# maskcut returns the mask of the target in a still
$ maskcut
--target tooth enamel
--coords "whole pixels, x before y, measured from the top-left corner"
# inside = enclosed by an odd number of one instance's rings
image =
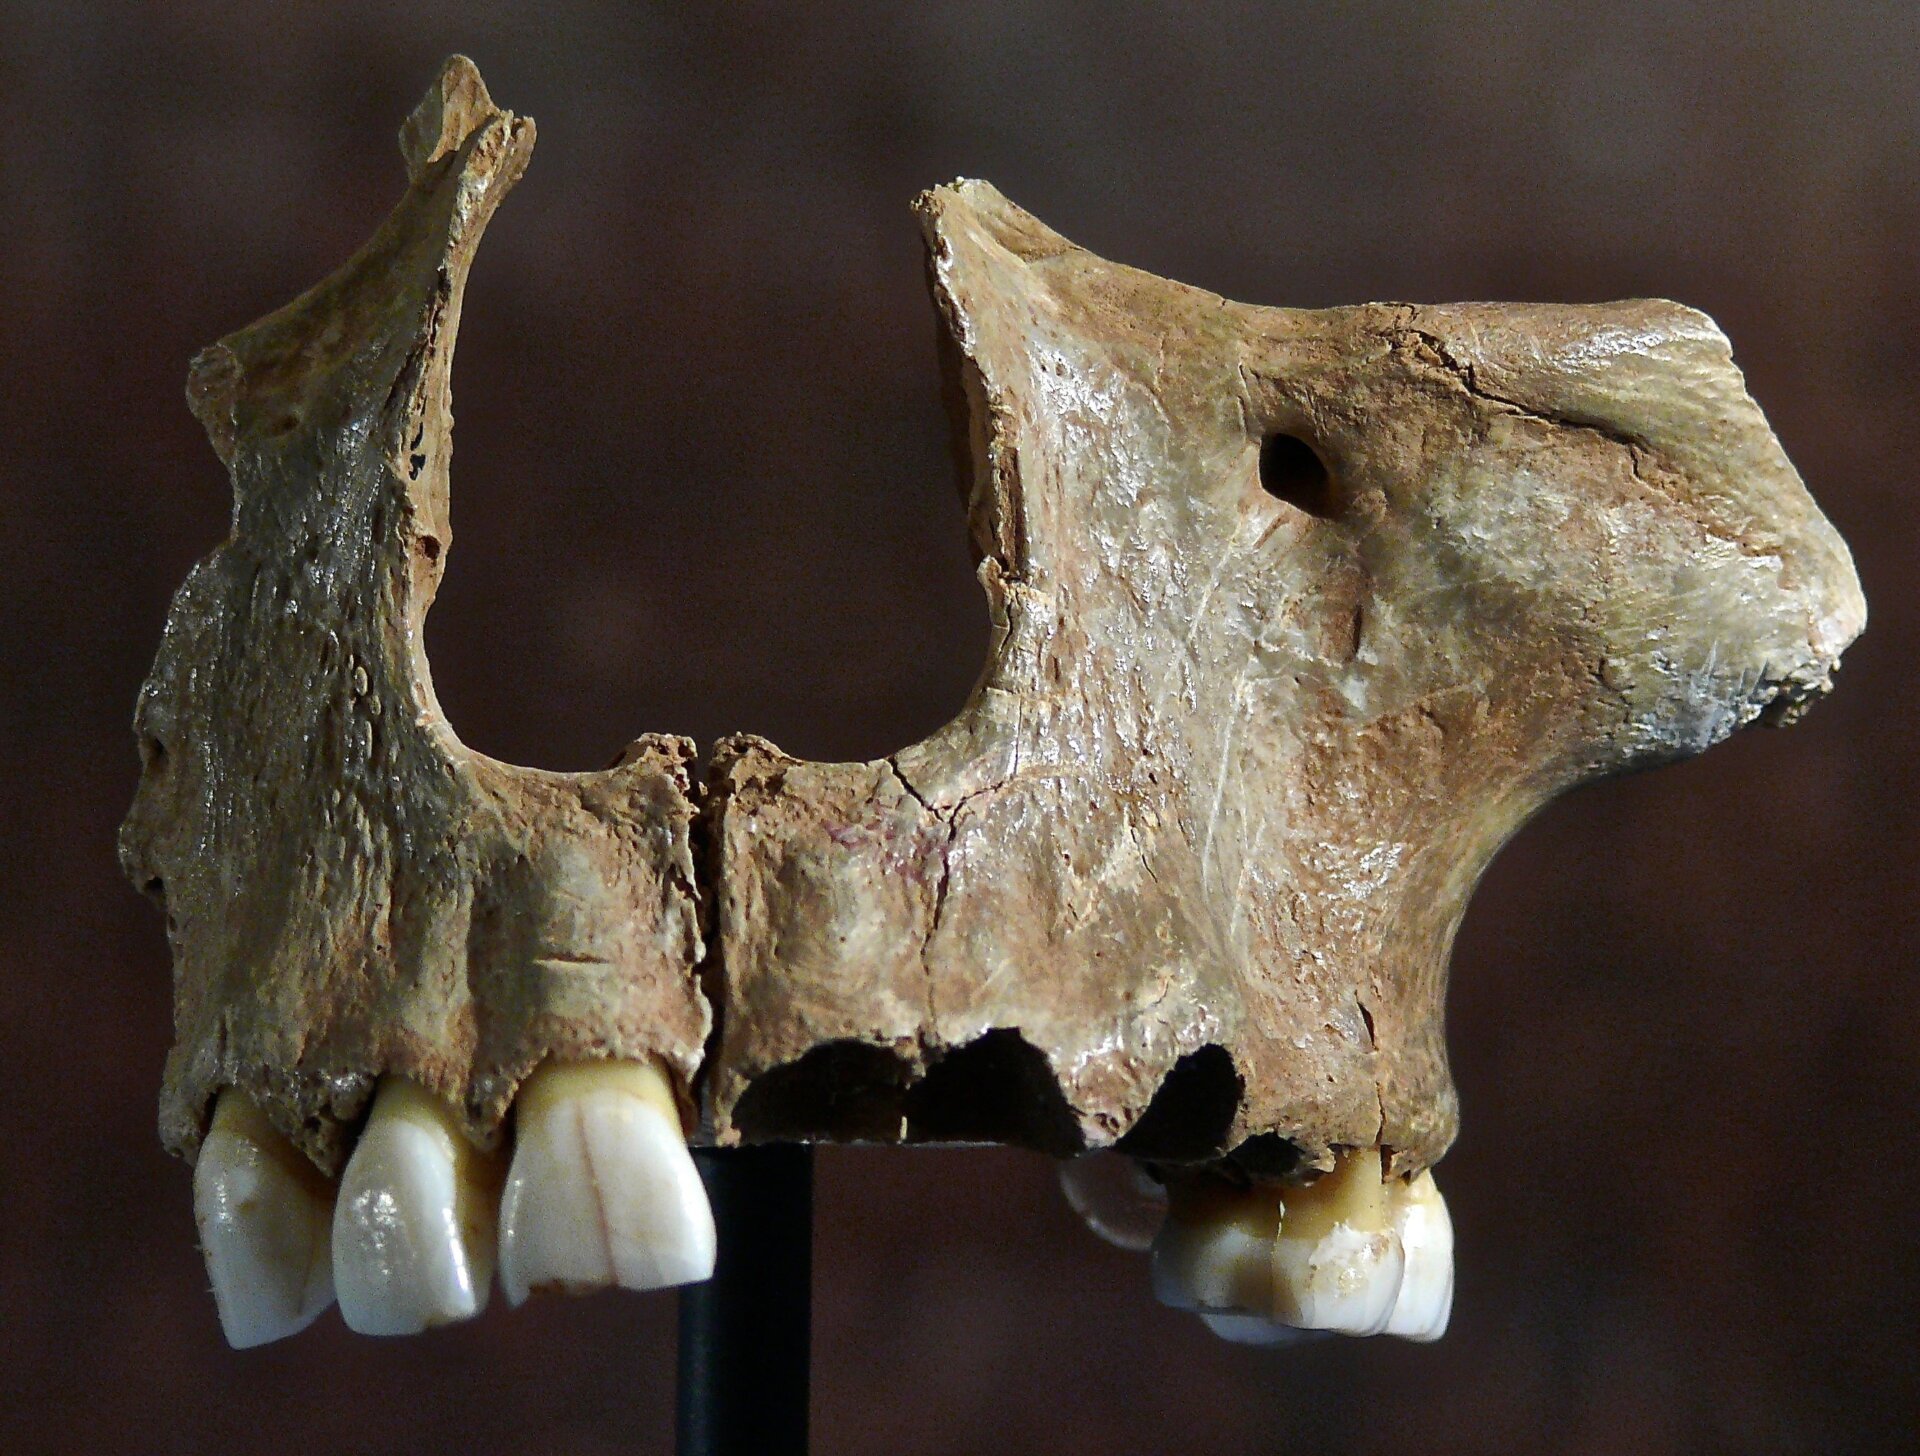
[[[1216,1336],[1230,1343],[1261,1347],[1277,1347],[1307,1342],[1323,1337],[1327,1331],[1301,1329],[1258,1315],[1235,1313],[1215,1313],[1203,1312],[1198,1316]]]
[[[1384,1332],[1423,1342],[1438,1340],[1445,1332],[1449,1319],[1454,1287],[1453,1231],[1447,1208],[1430,1172],[1423,1172],[1408,1183],[1391,1190],[1396,1225],[1405,1254],[1405,1270],[1400,1292]]]
[[[437,1098],[403,1077],[382,1080],[370,1117],[343,1175],[332,1226],[334,1280],[343,1319],[350,1329],[369,1335],[410,1334],[477,1315],[487,1303],[495,1259],[495,1200],[500,1183],[491,1162],[467,1141],[451,1111]]]
[[[1161,1302],[1173,1308],[1219,1313],[1247,1313],[1269,1317],[1273,1304],[1272,1251],[1280,1219],[1279,1189],[1269,1186],[1237,1188],[1211,1181],[1176,1186],[1167,1220],[1153,1244],[1151,1271],[1154,1292]]]
[[[1165,1220],[1168,1201],[1164,1186],[1147,1174],[1136,1159],[1108,1150],[1100,1150],[1079,1156],[1059,1164],[1059,1178],[1068,1204],[1098,1236],[1119,1247],[1135,1251],[1148,1250]]]
[[[1339,1155],[1334,1169],[1309,1186],[1284,1190],[1280,1231],[1272,1250],[1275,1318],[1298,1327],[1361,1335],[1381,1333],[1392,1315],[1403,1279],[1404,1255],[1377,1149],[1362,1149]]]
[[[1383,1182],[1378,1148],[1340,1154],[1332,1171],[1306,1186],[1236,1188],[1219,1180],[1199,1179],[1176,1186],[1168,1222],[1153,1245],[1153,1288],[1163,1303],[1213,1316],[1247,1316],[1300,1329],[1363,1335],[1394,1329],[1415,1338],[1437,1338],[1451,1297],[1451,1233],[1430,1178],[1414,1186]],[[1409,1233],[1417,1242],[1416,1281],[1402,1310],[1400,1301],[1407,1261],[1402,1238]],[[1217,1328],[1229,1338],[1251,1338],[1258,1326],[1234,1319]]]
[[[318,1172],[244,1093],[230,1088],[219,1096],[209,1132],[200,1149],[194,1172],[195,1217],[222,1327],[231,1347],[246,1348],[281,1339],[306,1327],[334,1301],[329,1236],[332,1189]]]
[[[710,1278],[715,1259],[715,1228],[705,1192],[684,1140],[672,1088],[663,1070],[651,1063],[603,1061],[542,1067],[522,1086],[515,1106],[515,1150],[500,1210],[500,1278],[508,1301],[517,1306],[535,1289],[556,1288],[575,1293],[616,1286],[643,1291]]]

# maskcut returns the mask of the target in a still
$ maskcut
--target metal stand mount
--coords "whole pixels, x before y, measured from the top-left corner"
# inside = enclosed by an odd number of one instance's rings
[[[805,1456],[808,1444],[813,1156],[810,1146],[766,1145],[725,1149],[697,1148],[693,1150],[714,1214],[719,1238],[714,1278],[680,1293],[676,1451],[679,1456]]]

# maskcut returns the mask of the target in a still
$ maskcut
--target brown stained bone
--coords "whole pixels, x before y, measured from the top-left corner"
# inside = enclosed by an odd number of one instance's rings
[[[698,1086],[713,1139],[1001,1140],[1058,1152],[1112,1143],[1173,1162],[1231,1155],[1262,1176],[1327,1166],[1333,1147],[1383,1144],[1402,1173],[1437,1159],[1456,1126],[1441,1020],[1447,950],[1473,883],[1499,845],[1540,805],[1577,782],[1699,751],[1756,715],[1784,719],[1822,689],[1865,614],[1848,555],[1781,453],[1710,320],[1671,304],[1254,309],[1096,259],[977,182],[933,190],[920,203],[965,456],[967,512],[994,629],[989,663],[961,716],[931,738],[875,764],[806,764],[752,737],[719,745],[703,796],[704,857],[691,855],[690,744],[648,737],[606,774],[553,775],[499,765],[461,747],[434,705],[419,633],[446,547],[447,374],[464,273],[482,224],[526,160],[532,126],[494,109],[470,64],[455,60],[403,134],[413,186],[381,234],[331,281],[197,361],[192,397],[236,480],[235,535],[183,587],[139,715],[147,769],[123,839],[128,872],[164,899],[175,945],[178,1039],[162,1107],[167,1141],[190,1154],[214,1091],[243,1085],[327,1167],[378,1074],[404,1071],[464,1103],[476,1138],[493,1137],[517,1083],[541,1056],[659,1055]],[[720,1019],[702,1069],[706,984]]]
[[[233,531],[178,592],[136,720],[146,768],[121,841],[127,872],[165,907],[175,960],[176,1044],[167,1066],[160,1125],[168,1146],[191,1155],[219,1089],[243,1086],[320,1165],[334,1172],[378,1075],[402,1072],[464,1106],[475,1139],[492,1140],[520,1081],[544,1056],[659,1055],[690,1080],[711,1021],[695,972],[702,944],[689,838],[691,742],[643,737],[607,772],[565,775],[507,766],[465,748],[447,725],[434,696],[420,636],[448,548],[449,373],[465,280],[482,228],[527,164],[534,124],[494,107],[472,63],[455,59],[401,132],[411,188],[377,235],[333,276],[281,311],[213,345],[194,361],[188,395],[235,483]]]
[[[925,741],[876,764],[801,764],[754,738],[724,743],[713,768],[723,1032],[708,1076],[718,1136],[1007,1140],[1061,1152],[1118,1141],[1142,1155],[1192,1160],[1236,1149],[1257,1172],[1327,1166],[1332,1147],[1383,1144],[1403,1173],[1435,1161],[1457,1126],[1441,1018],[1448,950],[1473,885],[1497,848],[1546,800],[1584,780],[1700,751],[1762,712],[1783,716],[1822,689],[1865,609],[1845,546],[1814,507],[1705,316],[1663,301],[1589,307],[1376,305],[1314,312],[1249,307],[1103,261],[1059,237],[983,183],[932,191],[919,205],[968,444],[967,508],[994,631],[989,663],[960,718]]]

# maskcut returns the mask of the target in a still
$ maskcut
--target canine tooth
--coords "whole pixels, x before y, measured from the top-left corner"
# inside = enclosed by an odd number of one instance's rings
[[[247,1348],[284,1338],[306,1327],[334,1301],[329,1243],[331,1186],[244,1092],[230,1088],[221,1093],[193,1172],[195,1218],[223,1332],[233,1348]]]
[[[1312,1184],[1284,1190],[1279,1233],[1272,1246],[1273,1316],[1296,1327],[1362,1335],[1384,1331],[1394,1310],[1403,1280],[1404,1254],[1376,1147],[1340,1154],[1334,1169]]]
[[[1119,1247],[1137,1252],[1149,1249],[1166,1218],[1168,1199],[1164,1186],[1150,1176],[1135,1158],[1101,1149],[1067,1160],[1059,1165],[1060,1184],[1068,1204],[1098,1236]]]
[[[706,1280],[713,1272],[717,1236],[706,1194],[685,1143],[671,1086],[662,1068],[652,1063],[600,1061],[541,1067],[521,1088],[515,1110],[516,1146],[500,1211],[500,1278],[508,1300],[517,1306],[535,1289],[555,1288],[576,1293],[614,1286],[643,1290]]]
[[[1454,1288],[1453,1231],[1447,1208],[1430,1172],[1423,1172],[1412,1180],[1389,1191],[1404,1252],[1405,1270],[1399,1295],[1384,1332],[1423,1342],[1436,1340],[1444,1334],[1449,1320]]]
[[[1273,1306],[1273,1248],[1280,1221],[1280,1191],[1272,1186],[1241,1188],[1204,1180],[1175,1186],[1167,1219],[1152,1247],[1152,1283],[1157,1298],[1169,1307],[1207,1312],[1269,1315]]]
[[[495,1260],[495,1201],[500,1184],[491,1161],[468,1142],[450,1109],[438,1098],[404,1077],[383,1079],[371,1113],[343,1176],[332,1228],[334,1281],[344,1322],[358,1333],[376,1335],[410,1334],[477,1315],[487,1302]]]

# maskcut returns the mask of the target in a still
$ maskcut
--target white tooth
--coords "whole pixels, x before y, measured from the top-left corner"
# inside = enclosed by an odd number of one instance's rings
[[[1150,1176],[1135,1158],[1102,1149],[1060,1163],[1059,1176],[1066,1201],[1097,1235],[1118,1247],[1136,1251],[1148,1250],[1165,1219],[1168,1203],[1165,1187]]]
[[[246,1348],[283,1338],[305,1328],[334,1301],[329,1244],[331,1187],[312,1165],[274,1126],[246,1094],[231,1088],[221,1094],[194,1169],[195,1217],[222,1327],[231,1347]]]
[[[713,1274],[716,1236],[712,1215],[700,1178],[686,1147],[671,1085],[662,1069],[651,1063],[601,1061],[541,1067],[521,1088],[515,1110],[515,1150],[500,1211],[500,1278],[508,1300],[517,1306],[536,1288],[583,1292],[614,1286],[643,1290],[701,1281]]]
[[[1409,1183],[1389,1191],[1397,1227],[1405,1253],[1405,1272],[1400,1292],[1384,1332],[1423,1342],[1436,1340],[1444,1334],[1449,1320],[1454,1284],[1453,1231],[1447,1208],[1430,1172],[1423,1172]]]
[[[487,1303],[495,1257],[495,1201],[500,1184],[491,1161],[468,1142],[452,1112],[441,1100],[402,1077],[383,1079],[369,1119],[344,1173],[333,1217],[333,1271],[342,1317],[351,1330],[368,1335],[410,1334],[477,1315]]]
[[[1258,1315],[1235,1313],[1202,1313],[1198,1316],[1214,1334],[1227,1342],[1260,1347],[1277,1347],[1309,1342],[1323,1337],[1329,1332],[1318,1330],[1304,1330]]]
[[[1245,1189],[1199,1180],[1178,1188],[1168,1217],[1153,1244],[1151,1270],[1154,1293],[1163,1304],[1179,1309],[1266,1315],[1273,1308],[1271,1251],[1279,1223],[1279,1190],[1270,1186]]]
[[[1378,1148],[1340,1154],[1333,1169],[1311,1185],[1282,1189],[1270,1186],[1240,1189],[1206,1177],[1176,1184],[1168,1221],[1153,1245],[1154,1290],[1164,1304],[1220,1315],[1244,1315],[1297,1328],[1361,1335],[1383,1332],[1396,1310],[1405,1266],[1398,1195],[1406,1193],[1406,1207],[1427,1210],[1410,1225],[1423,1240],[1432,1240],[1431,1207],[1400,1184],[1383,1184]],[[1408,1326],[1425,1329],[1432,1319],[1432,1297],[1422,1293],[1408,1306]],[[1257,1327],[1234,1321],[1224,1327],[1245,1338]]]
[[[1274,1317],[1296,1327],[1362,1335],[1381,1333],[1393,1312],[1403,1279],[1404,1255],[1383,1180],[1377,1147],[1340,1154],[1334,1169],[1309,1186],[1285,1189],[1279,1235],[1272,1246]]]

